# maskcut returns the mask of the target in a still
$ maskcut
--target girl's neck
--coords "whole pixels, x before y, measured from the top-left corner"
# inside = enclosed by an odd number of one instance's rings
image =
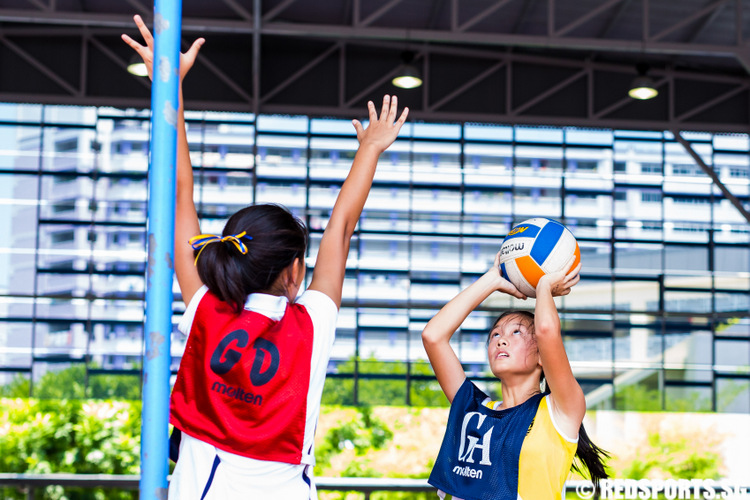
[[[503,381],[501,386],[502,392],[502,402],[498,409],[504,409],[513,407],[523,403],[536,394],[541,393],[539,386],[539,384],[534,382],[533,379],[529,379],[520,383],[516,383],[508,381]]]

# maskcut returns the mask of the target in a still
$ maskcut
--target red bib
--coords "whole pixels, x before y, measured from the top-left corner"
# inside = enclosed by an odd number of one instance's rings
[[[313,340],[312,322],[304,306],[297,304],[288,304],[283,319],[275,321],[261,314],[246,310],[238,315],[226,304],[209,291],[205,293],[197,308],[171,398],[171,423],[188,434],[228,452],[256,459],[300,464],[302,459]]]

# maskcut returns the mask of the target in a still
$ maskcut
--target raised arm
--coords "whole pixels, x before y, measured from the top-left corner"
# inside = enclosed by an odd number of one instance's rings
[[[404,109],[397,121],[397,98],[385,95],[379,118],[373,102],[368,102],[369,124],[365,130],[358,120],[353,121],[360,144],[349,173],[343,184],[336,201],[330,219],[322,237],[311,283],[308,288],[323,292],[340,307],[345,268],[351,239],[370,190],[379,156],[393,143],[408,115],[408,108]]]
[[[461,292],[443,307],[428,323],[422,333],[422,338],[425,349],[438,381],[447,398],[451,403],[456,393],[465,379],[465,373],[458,357],[450,344],[451,337],[473,310],[495,291],[501,291],[522,299],[527,298],[509,282],[501,276],[499,268],[499,252],[493,266],[481,277]]]
[[[185,76],[192,67],[199,51],[205,40],[199,37],[187,52],[180,55],[179,103],[177,125],[177,158],[175,216],[175,240],[174,259],[175,271],[183,300],[187,305],[202,283],[194,263],[192,246],[187,241],[193,236],[200,234],[199,222],[193,199],[193,175],[185,124],[182,91],[182,82]],[[153,37],[141,18],[137,15],[133,17],[146,45],[144,46],[123,33],[122,39],[141,56],[148,68],[150,79],[152,74],[153,50]]]
[[[573,257],[563,271],[543,276],[538,283],[536,290],[537,295],[535,312],[534,331],[546,380],[550,389],[556,421],[567,436],[576,436],[586,410],[584,394],[573,374],[562,340],[560,319],[552,296],[567,295],[572,287],[579,281],[580,263],[572,271]]]

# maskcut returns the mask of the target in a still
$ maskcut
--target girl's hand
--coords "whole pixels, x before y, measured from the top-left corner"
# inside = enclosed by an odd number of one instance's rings
[[[502,276],[500,269],[500,260],[501,256],[499,251],[495,257],[493,267],[487,272],[497,276],[496,277],[498,284],[497,291],[499,291],[513,296],[520,299],[526,300],[527,296],[522,293],[509,281]]]
[[[396,121],[397,109],[397,96],[384,95],[383,104],[379,119],[373,101],[368,101],[369,120],[369,124],[367,128],[363,128],[362,123],[355,119],[352,122],[355,128],[360,146],[372,146],[376,148],[379,153],[383,152],[393,143],[397,136],[408,115],[409,109],[405,107],[400,117]]]
[[[580,262],[575,268],[570,270],[577,257],[573,256],[562,270],[542,276],[537,285],[537,290],[541,289],[548,288],[553,296],[561,296],[569,294],[573,286],[579,282],[580,278],[580,272],[582,264]]]
[[[154,41],[151,33],[139,15],[135,15],[134,20],[147,46],[141,45],[126,34],[122,34],[121,38],[140,55],[147,67],[149,79],[153,80],[153,49]],[[180,54],[179,68],[180,72],[180,83],[192,67],[196,59],[198,53],[201,47],[205,42],[204,38],[196,39],[188,51]]]

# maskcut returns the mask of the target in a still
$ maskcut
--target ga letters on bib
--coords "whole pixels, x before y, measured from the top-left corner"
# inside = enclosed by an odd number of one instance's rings
[[[280,321],[276,321],[256,312],[244,310],[238,315],[224,302],[208,291],[197,308],[171,398],[170,421],[175,427],[222,450],[250,458],[298,464],[303,461],[303,445],[313,340],[312,321],[303,305],[290,303]]]
[[[446,432],[428,483],[443,491],[466,500],[517,500],[518,494],[519,459],[523,442],[535,416],[543,395],[539,393],[520,405],[503,410],[493,410],[481,404],[488,397],[467,378],[455,395],[450,410]]]

